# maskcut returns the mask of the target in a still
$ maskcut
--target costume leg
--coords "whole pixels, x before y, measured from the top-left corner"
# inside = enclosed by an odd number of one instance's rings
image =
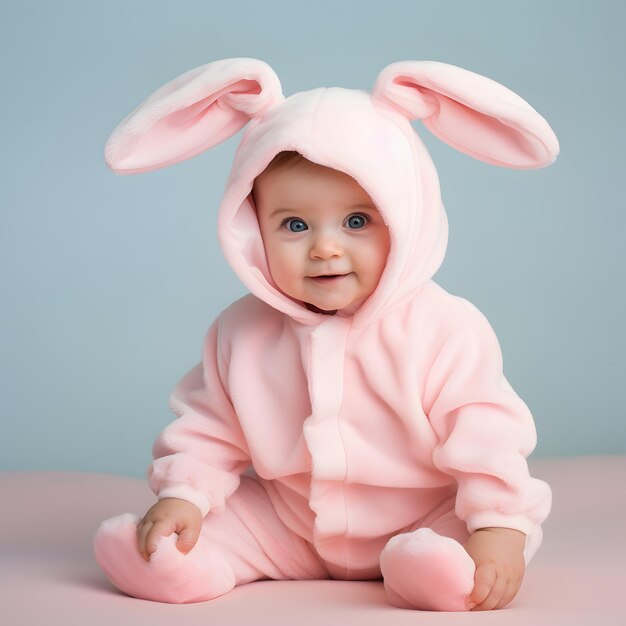
[[[198,542],[188,554],[184,555],[176,549],[177,533],[160,538],[149,562],[144,561],[139,552],[137,542],[137,524],[140,518],[136,515],[127,513],[105,520],[94,534],[93,543],[96,560],[112,583],[123,592],[134,597],[170,603],[187,603],[205,601],[225,594],[236,586],[260,579],[314,579],[330,577],[321,560],[306,541],[286,527],[277,515],[262,485],[254,477],[243,475],[238,490],[228,498],[223,512],[209,512],[205,517]]]
[[[469,597],[474,585],[475,564],[463,547],[469,536],[465,523],[457,517],[454,511],[454,498],[452,498],[407,531],[392,537],[381,552],[380,562],[385,588],[389,602],[395,606],[414,609],[448,611],[469,611]],[[542,541],[541,527],[536,525],[526,538],[524,555],[527,565]]]

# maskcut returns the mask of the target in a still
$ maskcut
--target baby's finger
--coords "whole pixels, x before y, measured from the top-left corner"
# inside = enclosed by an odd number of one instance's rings
[[[493,585],[490,592],[483,602],[474,608],[475,611],[485,611],[493,609],[497,606],[506,589],[507,584],[507,580],[503,575],[498,575]]]
[[[519,585],[514,582],[516,581],[509,581],[509,582],[500,600],[496,606],[497,609],[503,608],[509,604],[517,594],[518,588],[519,590]]]
[[[138,549],[142,557],[147,561],[149,560],[149,555],[146,550],[146,538],[148,533],[153,525],[152,521],[143,521],[138,524],[137,531],[137,537]]]
[[[156,549],[157,540],[161,537],[165,537],[171,535],[174,530],[169,522],[162,521],[153,523],[152,527],[148,531],[145,540],[145,551],[149,557]]]
[[[197,541],[199,537],[200,531],[200,527],[187,527],[182,530],[179,534],[177,545],[178,550],[184,554],[187,554],[193,548]]]
[[[494,565],[487,563],[479,566],[476,570],[474,580],[474,587],[470,595],[470,602],[479,605],[487,598],[496,580],[496,570]]]

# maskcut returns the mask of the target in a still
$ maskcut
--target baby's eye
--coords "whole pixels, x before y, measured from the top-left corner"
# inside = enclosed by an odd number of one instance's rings
[[[352,225],[357,224],[357,230],[361,223],[364,227],[367,222],[371,221],[369,217],[365,214],[352,214],[348,219],[348,223]]]
[[[289,223],[293,223],[305,225],[304,221],[298,218],[287,218],[281,223],[281,227],[282,227]],[[298,226],[296,230],[292,230],[292,229],[288,227],[288,229],[292,232],[302,232],[303,228],[299,226]]]

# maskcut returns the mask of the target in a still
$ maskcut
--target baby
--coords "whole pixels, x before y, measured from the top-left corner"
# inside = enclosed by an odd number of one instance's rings
[[[504,377],[499,343],[485,317],[468,301],[448,293],[430,279],[444,259],[448,228],[432,161],[407,120],[420,117],[438,137],[478,159],[510,167],[541,167],[554,161],[559,147],[544,119],[512,91],[481,76],[443,63],[404,61],[384,68],[372,94],[337,88],[311,90],[283,99],[275,73],[256,59],[227,59],[196,68],[159,89],[118,126],[107,143],[106,163],[118,173],[140,173],[188,158],[227,138],[253,117],[238,150],[220,209],[218,228],[222,248],[233,269],[252,292],[222,311],[206,333],[201,360],[173,390],[169,403],[177,417],[157,438],[147,479],[158,500],[141,518],[127,513],[103,522],[93,537],[96,557],[111,582],[134,597],[177,603],[209,600],[258,579],[307,579],[382,580],[390,603],[403,608],[456,611],[500,609],[511,602],[520,589],[526,566],[542,541],[541,525],[550,511],[551,492],[548,484],[529,475],[526,459],[537,443],[532,415]]]

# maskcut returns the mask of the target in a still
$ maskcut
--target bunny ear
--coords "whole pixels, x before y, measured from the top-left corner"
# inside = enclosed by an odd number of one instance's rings
[[[113,131],[105,144],[105,162],[115,172],[121,174],[134,174],[154,170],[191,158],[224,141],[237,132],[253,117],[261,117],[270,108],[284,99],[277,75],[267,63],[253,58],[231,58],[216,61],[190,70],[159,88],[130,113]]]
[[[493,80],[456,66],[434,61],[400,61],[385,67],[378,76],[372,94],[372,99],[376,105],[390,108],[410,119],[420,119],[433,134],[452,147],[479,160],[498,166],[521,169],[544,167],[554,162],[559,152],[559,144],[556,136],[544,118],[517,94]]]

